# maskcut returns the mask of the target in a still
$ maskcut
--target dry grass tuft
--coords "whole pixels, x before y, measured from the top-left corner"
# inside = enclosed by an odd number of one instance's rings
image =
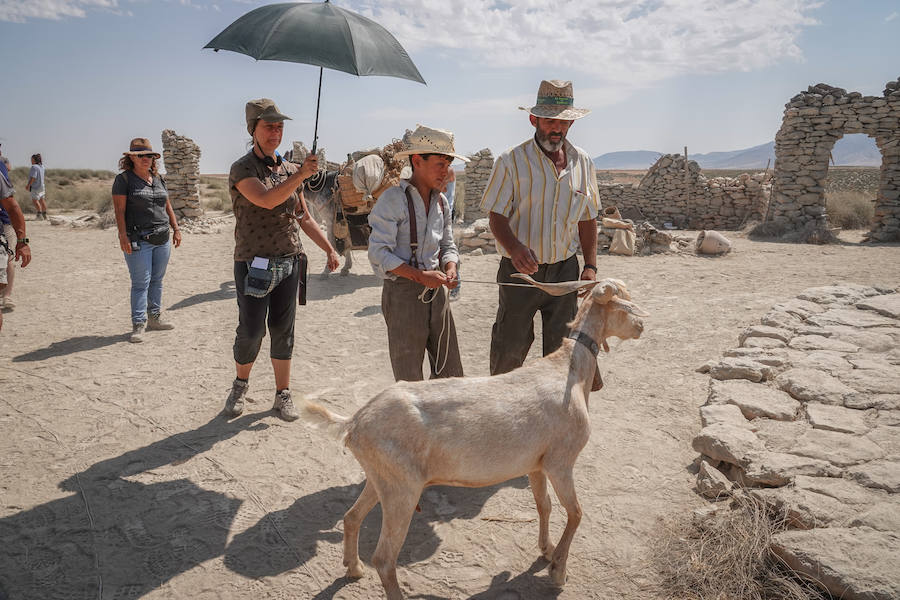
[[[664,597],[679,600],[825,600],[819,590],[805,583],[769,550],[773,535],[788,528],[785,517],[772,512],[763,501],[746,494],[734,495],[730,507],[693,521],[665,525],[660,549],[655,562],[662,579]]]
[[[861,191],[838,191],[826,193],[826,212],[829,224],[844,229],[860,229],[869,228],[874,216],[874,203],[872,194]]]

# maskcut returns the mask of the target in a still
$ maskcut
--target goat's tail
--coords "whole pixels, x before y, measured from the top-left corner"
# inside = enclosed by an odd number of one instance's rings
[[[349,427],[350,419],[332,412],[325,407],[314,402],[304,399],[301,409],[304,422],[317,429],[324,429],[331,435],[337,439],[343,440],[347,433]]]

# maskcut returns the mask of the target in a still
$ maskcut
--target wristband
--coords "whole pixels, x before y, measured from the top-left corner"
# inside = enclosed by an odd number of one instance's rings
[[[596,273],[598,272],[597,268],[595,265],[586,263],[583,267],[583,270],[587,269],[591,269]]]
[[[17,245],[18,245],[22,244],[27,245],[29,244],[29,238],[25,237],[27,238],[21,238],[17,239]]]

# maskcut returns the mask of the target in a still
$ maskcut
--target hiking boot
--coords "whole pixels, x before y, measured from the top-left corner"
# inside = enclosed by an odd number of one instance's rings
[[[249,386],[249,382],[235,379],[233,383],[231,391],[226,401],[224,411],[227,416],[238,416],[244,411],[244,397],[246,394]]]
[[[150,314],[148,319],[147,326],[147,330],[153,331],[154,330],[170,330],[174,329],[174,324],[163,319],[160,314]]]
[[[293,421],[299,418],[299,414],[293,404],[291,396],[290,390],[286,389],[276,393],[273,410],[279,411],[282,419],[288,421]]]
[[[129,341],[133,343],[138,343],[143,342],[143,335],[146,330],[146,323],[142,322],[133,324],[133,330],[130,336]]]

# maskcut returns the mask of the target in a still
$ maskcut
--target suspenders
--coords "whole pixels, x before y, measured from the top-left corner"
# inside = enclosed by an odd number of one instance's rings
[[[409,185],[404,189],[406,197],[409,215],[411,256],[409,264],[416,269],[420,268],[420,264],[418,263],[416,251],[418,246],[417,233],[417,225],[414,206]],[[443,204],[439,195],[437,204],[443,220],[444,217]]]

